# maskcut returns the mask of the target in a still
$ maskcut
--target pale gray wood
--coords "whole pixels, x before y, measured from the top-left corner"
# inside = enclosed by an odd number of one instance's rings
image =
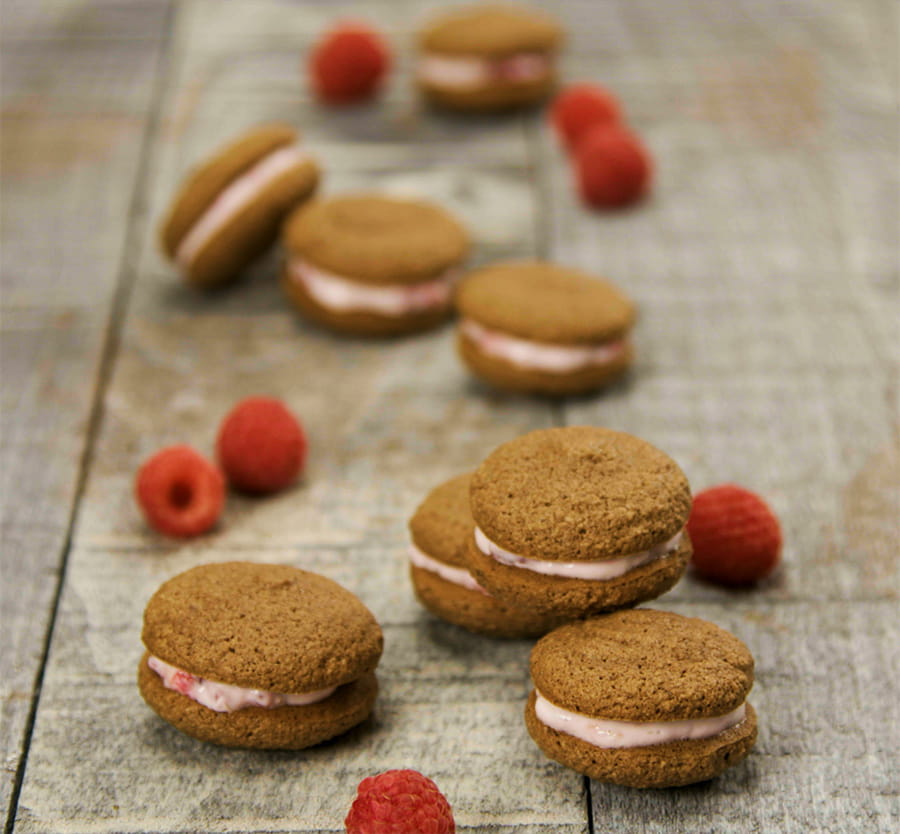
[[[4,649],[0,657],[0,701],[2,708],[0,803],[5,817],[25,750],[42,657],[65,554],[114,294],[123,260],[129,215],[166,8],[163,4],[95,18],[95,10],[82,3],[46,8],[43,15],[31,15],[26,8],[4,8],[2,58],[2,123],[0,127],[3,179],[0,221],[2,228],[2,292],[0,296],[0,379],[2,383],[0,466],[3,502],[0,511],[0,604]]]

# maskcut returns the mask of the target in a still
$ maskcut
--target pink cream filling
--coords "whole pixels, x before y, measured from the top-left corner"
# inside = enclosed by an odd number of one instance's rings
[[[447,55],[434,53],[424,54],[420,59],[418,67],[418,75],[421,80],[439,87],[454,89],[476,88],[492,82],[528,82],[541,79],[549,73],[552,63],[546,54],[525,52],[502,58],[492,59],[473,57],[452,57]]]
[[[454,284],[459,275],[459,270],[455,267],[447,270],[431,280],[409,285],[369,286],[344,276],[329,272],[299,258],[289,260],[289,278],[303,286],[308,294],[322,306],[335,312],[372,312],[387,316],[395,316],[438,309],[449,304]]]
[[[552,729],[565,733],[600,748],[625,748],[649,746],[676,741],[709,738],[741,723],[745,719],[746,703],[726,715],[706,718],[669,721],[645,722],[618,721],[601,719],[566,710],[548,701],[540,692],[536,691],[535,714],[541,722]]]
[[[257,197],[267,187],[290,169],[308,160],[309,156],[295,144],[275,150],[229,184],[218,196],[194,224],[179,245],[176,252],[176,262],[186,270],[197,254],[218,231]]]
[[[232,712],[248,707],[258,707],[269,709],[284,706],[300,706],[319,702],[330,696],[338,687],[330,687],[325,689],[299,694],[283,694],[244,688],[208,680],[179,669],[152,655],[148,660],[148,666],[159,675],[166,688],[180,693],[216,712]]]
[[[504,549],[489,539],[477,526],[474,531],[476,544],[481,552],[501,563],[513,567],[526,569],[543,575],[592,580],[610,580],[621,576],[634,569],[671,553],[679,547],[683,532],[679,532],[671,539],[647,550],[618,559],[598,561],[572,562],[541,560],[518,555]]]
[[[585,367],[609,364],[619,358],[627,349],[627,341],[619,340],[593,345],[562,345],[536,342],[515,337],[486,328],[470,319],[464,319],[460,325],[463,332],[484,353],[527,369],[559,373],[571,372]]]
[[[445,580],[469,589],[488,595],[484,588],[477,582],[467,570],[441,562],[427,555],[414,545],[410,543],[409,552],[410,562],[417,567],[433,572]]]

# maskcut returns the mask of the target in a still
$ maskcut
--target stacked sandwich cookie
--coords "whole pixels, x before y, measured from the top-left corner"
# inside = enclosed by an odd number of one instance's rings
[[[431,491],[417,509],[409,523],[411,542],[409,550],[411,580],[417,597],[424,607],[440,618],[473,632],[495,637],[519,638],[540,636],[564,621],[560,617],[503,603],[489,595],[472,576],[467,567],[466,554],[468,543],[473,534],[474,524],[469,507],[469,491],[471,474],[463,474],[443,483]]]
[[[474,578],[491,594],[505,603],[570,619],[630,606],[658,597],[674,586],[684,573],[692,549],[684,528],[692,502],[687,480],[675,462],[655,447],[632,435],[596,427],[567,427],[534,431],[497,447],[474,472],[470,491],[471,510],[476,526],[468,546],[467,561]]]
[[[463,111],[488,111],[509,109],[539,102],[553,89],[556,81],[556,57],[563,40],[562,30],[552,18],[527,8],[508,4],[481,4],[455,10],[431,23],[420,35],[417,74],[419,87],[427,99],[442,106]]]
[[[360,335],[387,336],[426,330],[442,322],[451,312],[454,286],[470,247],[467,231],[449,214],[437,206],[424,201],[375,195],[352,195],[316,201],[300,208],[286,222],[283,237],[288,256],[283,278],[284,290],[298,310],[313,320],[338,331]]]
[[[208,287],[224,283],[234,278],[275,242],[282,221],[289,211],[312,195],[318,184],[319,170],[315,160],[300,146],[296,132],[288,125],[272,124],[254,128],[225,147],[191,172],[177,193],[162,224],[161,237],[164,252],[179,267],[188,283]]]
[[[526,706],[525,720],[530,735],[547,756],[594,779],[637,788],[673,787],[711,779],[745,758],[755,742],[757,731],[756,714],[746,699],[753,682],[753,657],[740,640],[710,622],[661,611],[636,609],[565,625],[542,638],[531,653],[531,672],[535,687]]]
[[[457,348],[463,361],[476,376],[499,388],[522,392],[549,395],[583,394],[603,387],[623,375],[634,358],[630,335],[636,316],[634,304],[611,284],[579,271],[549,263],[524,261],[496,264],[479,269],[466,276],[458,290],[457,305],[461,318],[458,328]]]
[[[371,613],[354,595],[325,577],[288,566],[239,562],[202,565],[171,578],[156,591],[145,609],[142,638],[147,650],[139,664],[138,681],[143,700],[161,717],[186,734],[201,740],[232,747],[275,749],[301,749],[337,736],[363,721],[371,713],[377,693],[376,668],[384,645],[381,630]]]

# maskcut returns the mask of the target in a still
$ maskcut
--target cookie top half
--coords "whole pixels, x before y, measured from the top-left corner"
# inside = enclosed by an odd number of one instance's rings
[[[564,38],[563,30],[553,18],[531,8],[510,4],[497,4],[486,3],[458,8],[431,23],[421,34],[419,44],[423,51],[453,55],[467,55],[483,57],[500,57],[518,53],[550,52],[559,49]]]
[[[467,568],[465,553],[475,525],[470,511],[469,496],[471,473],[467,473],[446,481],[432,490],[419,506],[408,524],[413,543],[428,556],[453,566]]]
[[[341,276],[376,285],[414,283],[435,277],[462,261],[469,252],[469,237],[462,225],[442,208],[424,200],[399,198],[373,194],[358,194],[313,201],[303,206],[288,218],[283,233],[284,243],[292,255],[298,256],[318,267]]]
[[[383,647],[382,631],[371,613],[356,596],[328,578],[285,565],[229,562],[197,566],[165,582],[150,599],[144,614],[142,639],[150,653],[173,666],[204,678],[241,687],[291,694],[313,691],[350,682],[375,669]]]
[[[479,269],[467,275],[458,288],[457,305],[461,314],[484,326],[519,338],[557,344],[595,344],[624,336],[633,326],[636,316],[635,306],[624,294],[610,283],[575,269],[544,262],[524,261],[495,264]]]
[[[667,721],[722,716],[741,706],[752,686],[754,661],[747,647],[735,636],[708,621],[650,609],[635,609],[568,624],[543,637],[531,652],[531,671],[536,690],[557,706],[592,717],[626,721]]]
[[[473,475],[470,494],[471,510],[476,524],[493,543],[520,556],[537,559],[571,561],[614,559],[644,551],[670,539],[684,527],[692,505],[689,483],[678,465],[667,455],[638,437],[604,428],[583,426],[536,430],[501,445],[483,461]]]
[[[215,152],[211,157],[196,166],[187,176],[175,195],[168,212],[161,225],[161,239],[164,250],[170,257],[174,257],[180,243],[197,221],[228,185],[273,151],[294,144],[298,138],[297,132],[287,124],[272,123],[255,127]]]

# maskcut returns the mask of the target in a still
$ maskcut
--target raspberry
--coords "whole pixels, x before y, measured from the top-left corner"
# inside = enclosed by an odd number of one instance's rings
[[[221,472],[195,450],[187,446],[177,445],[161,450],[143,464],[138,473],[135,486],[137,501],[148,523],[159,532],[172,537],[191,537],[204,533],[216,523],[224,505],[224,480]]]
[[[640,198],[648,188],[651,176],[651,160],[640,140],[626,129],[616,125],[595,125],[584,133],[575,150],[575,165],[580,193],[584,201],[591,206],[612,208],[624,206]]]
[[[391,770],[363,780],[358,787],[358,793],[345,820],[346,834],[454,834],[455,826],[450,805],[432,780],[413,770]]]
[[[710,488],[695,496],[687,527],[693,546],[692,564],[697,573],[712,581],[731,586],[749,585],[769,575],[779,563],[782,539],[778,520],[765,502],[757,495],[736,485],[727,484]]]
[[[310,74],[315,92],[322,101],[332,104],[348,104],[368,99],[374,94],[390,66],[390,54],[388,48],[380,34],[361,23],[343,23],[330,31],[316,44],[310,57]]]
[[[239,402],[225,418],[220,428],[216,446],[218,459],[230,484],[239,489],[254,493],[274,492],[289,486],[302,471],[306,457],[307,441],[302,428],[297,420],[280,400],[266,397],[252,397]]]
[[[575,84],[564,89],[555,99],[551,108],[551,120],[562,141],[569,151],[573,150],[584,133],[590,128],[598,124],[614,124],[621,121],[621,107],[613,95],[598,85],[586,84]]]

